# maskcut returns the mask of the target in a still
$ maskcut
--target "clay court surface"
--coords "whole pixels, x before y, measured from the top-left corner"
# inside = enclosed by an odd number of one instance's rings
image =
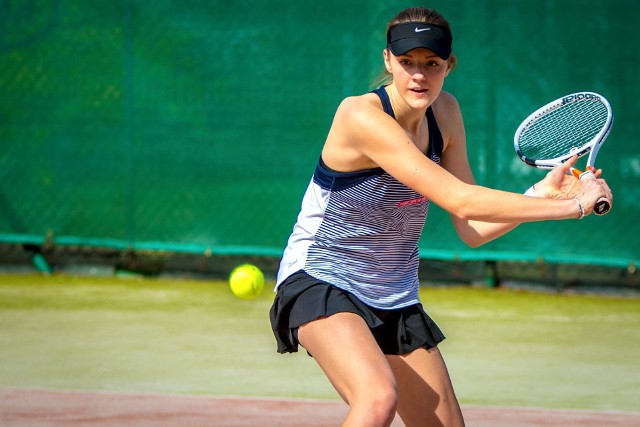
[[[0,389],[0,424],[4,427],[77,427],[94,426],[119,427],[210,426],[233,427],[258,426],[297,426],[312,427],[339,426],[347,410],[346,404],[336,401],[290,400],[280,399],[220,397],[102,392],[89,392],[35,389],[9,389]],[[580,411],[574,410],[549,410],[529,408],[501,408],[465,406],[463,410],[468,427],[514,427],[537,426],[627,427],[640,426],[640,413]],[[392,426],[404,426],[397,419]]]
[[[271,294],[247,303],[232,296],[226,284],[193,281],[80,278],[54,275],[49,277],[0,276],[0,427],[88,427],[295,426],[300,427],[339,426],[348,411],[312,359],[304,354],[277,357],[267,315]],[[611,298],[445,287],[424,289],[426,299],[454,337],[446,342],[446,353],[463,402],[475,402],[462,408],[469,427],[569,426],[597,427],[640,427],[637,362],[640,358],[640,318],[637,298]],[[592,410],[542,410],[564,404]],[[498,350],[480,351],[489,340],[502,343]],[[247,393],[260,397],[229,397]],[[544,384],[531,382],[543,376]]]

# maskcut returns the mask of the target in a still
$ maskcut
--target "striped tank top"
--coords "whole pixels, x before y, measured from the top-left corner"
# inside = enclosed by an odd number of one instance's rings
[[[309,275],[353,294],[366,304],[379,309],[397,309],[418,303],[418,268],[419,262],[418,243],[427,215],[429,202],[426,198],[399,182],[380,168],[345,173],[333,171],[320,159],[302,201],[302,207],[282,258],[276,279],[276,288],[291,274],[303,270]],[[443,146],[443,139],[430,106],[426,112],[429,131],[429,146],[427,156],[439,165]],[[374,91],[381,99],[385,112],[395,118],[386,90],[382,87]]]

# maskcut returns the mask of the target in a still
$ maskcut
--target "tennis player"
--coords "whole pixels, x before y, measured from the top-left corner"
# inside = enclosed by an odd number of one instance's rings
[[[277,279],[277,292],[270,314],[279,353],[296,352],[300,344],[313,357],[350,408],[344,426],[389,426],[397,412],[407,426],[464,426],[464,420],[438,345],[445,336],[424,310],[418,298],[418,243],[431,201],[449,212],[459,237],[473,248],[503,235],[523,222],[580,218],[591,213],[599,197],[613,197],[599,169],[595,180],[581,182],[568,173],[576,158],[552,170],[525,195],[490,189],[476,185],[468,162],[464,127],[459,106],[453,95],[442,91],[445,78],[456,66],[449,23],[437,11],[425,8],[410,8],[399,13],[387,26],[387,44],[382,56],[389,78],[387,84],[368,94],[346,98],[338,108],[317,165],[302,202],[302,208],[282,258]]]

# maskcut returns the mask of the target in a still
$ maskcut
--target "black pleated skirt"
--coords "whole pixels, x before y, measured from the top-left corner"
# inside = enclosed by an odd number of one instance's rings
[[[417,304],[394,310],[384,310],[371,307],[365,304],[353,295],[325,282],[316,279],[301,271],[287,278],[279,287],[270,312],[270,321],[277,343],[277,351],[281,353],[296,352],[299,345],[297,334],[298,327],[314,320],[341,312],[350,312],[359,315],[364,319],[384,354],[395,355],[407,354],[421,347],[428,349],[436,346],[446,338],[433,320],[428,316],[421,304]]]

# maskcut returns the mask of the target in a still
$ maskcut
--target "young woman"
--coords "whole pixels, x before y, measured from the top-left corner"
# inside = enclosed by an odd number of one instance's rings
[[[475,185],[468,160],[463,122],[457,100],[442,90],[445,79],[457,63],[451,52],[452,38],[448,22],[433,9],[415,8],[402,11],[389,23],[383,60],[391,82],[371,93],[345,99],[339,106],[312,179],[302,202],[302,208],[283,256],[277,278],[277,293],[270,315],[279,353],[295,352],[301,344],[323,370],[333,386],[350,407],[344,426],[389,426],[397,412],[407,426],[463,426],[464,421],[444,362],[437,346],[445,337],[425,312],[418,299],[418,244],[430,201],[447,210],[461,239],[473,248],[501,236],[522,222],[580,218],[591,213],[599,197],[613,198],[604,179],[581,182],[568,173],[576,158],[553,170],[526,195],[495,190]]]

